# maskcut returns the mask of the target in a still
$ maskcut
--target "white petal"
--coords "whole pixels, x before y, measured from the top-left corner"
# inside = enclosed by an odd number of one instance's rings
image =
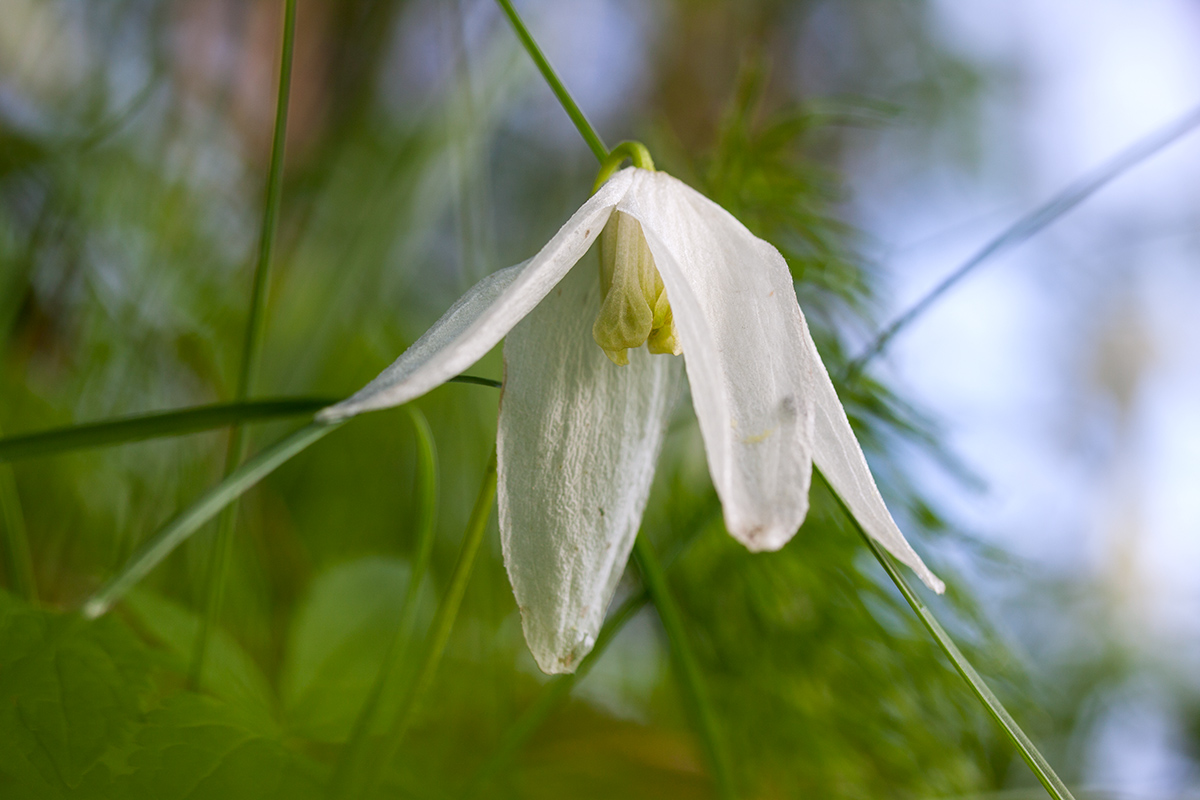
[[[629,188],[635,170],[627,169],[615,175],[579,209],[547,244],[528,262],[495,273],[474,286],[389,367],[352,397],[320,412],[319,419],[333,421],[369,411],[398,405],[419,397],[475,363],[501,340],[515,324],[533,309],[585,253],[602,230],[615,205]]]
[[[776,249],[752,234],[726,211],[667,174],[642,172],[617,208],[640,220],[668,295],[682,349],[713,482],[721,499],[728,531],[752,550],[776,550],[795,534],[807,513],[811,468],[814,413],[803,351],[804,325],[786,263]]]
[[[505,343],[506,380],[502,398],[497,437],[499,478],[498,495],[501,539],[507,568],[521,614],[525,637],[538,666],[547,673],[571,672],[591,649],[624,568],[642,518],[680,372],[677,358],[651,354],[643,347],[629,351],[629,365],[615,366],[592,339],[592,325],[600,306],[600,286],[592,260],[572,272],[509,335]]]
[[[813,378],[809,384],[816,407],[814,461],[827,481],[869,535],[878,541],[894,556],[913,570],[929,588],[940,594],[945,590],[944,583],[929,570],[905,538],[886,507],[830,378],[805,324],[804,335],[806,356]]]

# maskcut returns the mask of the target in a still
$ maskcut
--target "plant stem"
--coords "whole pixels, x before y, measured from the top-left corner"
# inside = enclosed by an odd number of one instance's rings
[[[352,793],[354,797],[369,796],[382,778],[383,771],[395,758],[423,700],[434,679],[464,596],[476,556],[486,531],[496,491],[496,454],[494,449],[488,462],[449,584],[440,602],[411,688],[384,740],[381,754],[367,778],[367,785],[364,790]]]
[[[602,140],[585,116],[553,69],[509,0],[497,0],[527,52],[556,96],[562,106],[597,159],[602,162],[608,156],[608,151]]]
[[[11,467],[6,464],[0,464],[0,522],[3,526],[3,560],[7,567],[8,585],[13,592],[31,603],[37,603],[36,582],[25,521],[15,480]]]
[[[244,402],[250,395],[260,360],[265,323],[265,309],[272,254],[281,201],[283,169],[294,44],[296,0],[285,0],[276,113],[258,251],[235,399]],[[236,501],[222,510],[205,580],[205,603],[189,673],[189,684],[193,689],[199,686],[210,631],[219,613],[232,545],[237,506]],[[226,477],[238,467],[245,455],[245,436],[243,427],[235,424],[230,432],[224,469]]]
[[[228,426],[232,424],[274,420],[313,413],[338,401],[334,398],[317,398],[297,397],[247,401],[243,403],[222,403],[132,416],[8,437],[0,439],[0,462],[5,462],[111,445],[130,443],[149,439],[185,435]]]
[[[896,335],[919,317],[944,294],[983,263],[1027,240],[1069,212],[1112,181],[1200,127],[1200,108],[1195,108],[1183,117],[1150,134],[1093,171],[1072,183],[1044,204],[1023,216],[952,272],[886,327],[859,356],[850,362],[845,373],[845,382],[856,378],[868,362],[882,352]]]
[[[340,398],[302,397],[285,397],[206,405],[168,411],[154,412],[0,438],[0,462],[7,462],[86,449],[196,433],[238,424],[275,420],[311,414],[337,402]],[[450,378],[450,382],[500,388],[500,381],[468,375]]]
[[[1074,800],[1070,791],[1032,741],[1015,720],[909,584],[891,558],[866,532],[837,493],[830,490],[857,531],[915,613],[994,720],[998,723],[1050,796],[1059,800]]]
[[[369,696],[362,706],[334,771],[329,794],[331,798],[352,796],[349,783],[351,776],[360,770],[367,755],[365,745],[380,702],[390,681],[394,680],[404,659],[415,623],[420,587],[432,555],[438,496],[437,453],[433,437],[427,420],[418,409],[407,407],[417,438],[418,468],[417,472],[418,518],[416,529],[416,552],[402,608],[400,620],[387,649]]]
[[[733,784],[729,758],[721,740],[715,713],[703,682],[699,666],[690,644],[681,616],[667,585],[665,574],[647,539],[640,535],[635,541],[633,553],[650,597],[654,602],[674,656],[684,690],[684,696],[707,753],[720,798],[736,798]]]
[[[280,465],[345,423],[341,421],[332,423],[313,422],[255,455],[144,543],[125,566],[85,603],[82,611],[86,617],[95,618],[105,613],[120,597],[197,530]]]

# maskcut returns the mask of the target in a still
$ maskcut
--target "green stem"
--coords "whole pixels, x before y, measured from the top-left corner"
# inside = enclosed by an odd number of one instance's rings
[[[640,534],[635,542],[633,553],[649,594],[654,603],[665,631],[682,680],[684,696],[707,753],[719,794],[723,798],[736,798],[729,761],[721,739],[714,710],[708,697],[697,660],[692,650],[680,613],[668,588],[665,575],[648,541]]]
[[[0,463],[93,448],[196,433],[240,423],[259,422],[311,414],[338,401],[333,398],[317,398],[297,397],[217,404],[138,415],[0,438]]]
[[[277,104],[258,251],[235,399],[240,402],[248,399],[258,370],[266,321],[265,309],[272,253],[281,202],[283,169],[294,44],[296,0],[285,0]],[[222,511],[206,574],[204,611],[198,631],[189,676],[189,685],[193,688],[199,687],[210,631],[220,610],[236,519],[237,502],[230,504]],[[224,471],[226,477],[235,470],[245,456],[245,433],[242,426],[234,425],[230,432]]]
[[[909,584],[891,558],[874,539],[870,537],[841,498],[830,490],[859,534],[918,617],[991,716],[1000,726],[1048,793],[1057,800],[1073,800],[1073,795],[1032,741],[1011,715]]]
[[[509,0],[496,0],[508,18],[522,44],[583,138],[598,160],[603,162],[608,154],[608,150],[601,139],[557,75]]]
[[[0,463],[106,446],[131,443],[151,439],[191,434],[229,426],[236,423],[243,424],[275,420],[311,414],[337,402],[341,398],[293,397],[215,404],[125,417],[0,438]],[[451,382],[500,388],[500,381],[467,375],[450,378]]]
[[[286,437],[248,460],[220,483],[161,529],[138,550],[126,565],[85,603],[82,613],[91,619],[102,615],[128,590],[163,560],[179,545],[231,503],[286,461],[342,425],[345,421],[332,423],[312,423]]]
[[[594,182],[592,190],[594,194],[612,175],[626,159],[630,159],[636,168],[654,171],[654,163],[648,150],[642,143],[634,141],[624,141],[617,145],[601,162],[601,167]]]
[[[37,600],[36,581],[25,521],[15,480],[11,467],[0,463],[0,521],[3,525],[3,562],[7,564],[8,584],[14,593],[34,604]]]
[[[367,789],[352,796],[368,796],[382,778],[382,772],[395,758],[428,690],[433,682],[465,593],[476,555],[483,540],[496,492],[496,455],[494,449],[489,459],[450,581],[437,610],[413,684],[385,739],[381,755],[368,779]]]
[[[417,489],[419,510],[416,531],[417,548],[402,608],[400,620],[387,649],[369,696],[360,709],[349,738],[336,765],[329,792],[331,798],[354,796],[349,781],[352,775],[361,772],[367,755],[365,748],[368,735],[385,690],[398,673],[407,651],[416,619],[419,591],[432,556],[438,495],[437,454],[431,429],[424,415],[413,407],[407,407],[408,412],[413,423],[417,440],[418,462]]]

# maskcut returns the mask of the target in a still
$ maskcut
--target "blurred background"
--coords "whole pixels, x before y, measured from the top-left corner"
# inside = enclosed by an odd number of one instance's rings
[[[1200,134],[1180,139],[1020,246],[987,262],[919,317],[855,378],[846,369],[878,331],[1019,217],[1200,103],[1200,8],[1187,0],[812,2],[525,0],[515,6],[605,141],[644,140],[660,166],[711,196],[786,254],[810,324],[900,525],[951,590],[929,602],[1079,797],[1200,797],[1200,356],[1200,238]],[[408,660],[371,699],[403,606],[420,515],[416,437],[403,409],[362,417],[295,458],[242,499],[222,606],[199,683],[189,682],[214,530],[206,529],[177,551],[108,617],[86,625],[71,612],[155,530],[220,479],[228,435],[216,432],[0,464],[0,525],[29,542],[35,593],[23,588],[20,563],[5,559],[0,631],[0,788],[5,797],[320,797],[339,769],[371,769],[377,797],[714,797],[714,787],[654,608],[638,610],[579,682],[567,688],[539,673],[524,646],[493,520],[440,669],[408,737],[390,743],[388,729],[412,672]],[[0,433],[10,434],[233,398],[270,156],[283,4],[281,0],[2,0],[0,35]],[[478,278],[532,255],[587,196],[597,165],[491,0],[299,0],[283,199],[255,397],[345,397],[386,366]],[[750,555],[725,534],[688,399],[681,397],[643,528],[664,559],[743,797],[1036,797],[1045,795],[819,487],[806,525],[781,553]],[[439,480],[433,562],[418,596],[416,651],[448,581],[494,437],[498,392],[455,383],[418,400],[436,441]],[[374,713],[363,747],[369,768],[346,755],[363,704]],[[253,452],[295,427],[275,422],[249,428]],[[518,741],[512,731],[538,703],[549,712]],[[499,348],[470,372],[502,378]],[[616,602],[636,597],[641,578],[631,567]]]

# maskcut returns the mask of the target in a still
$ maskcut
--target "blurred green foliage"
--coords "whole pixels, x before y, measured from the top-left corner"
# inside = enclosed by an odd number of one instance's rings
[[[378,674],[399,618],[416,545],[416,442],[406,416],[396,410],[365,416],[312,447],[243,498],[225,602],[199,687],[186,686],[212,531],[183,547],[107,617],[86,623],[72,611],[157,527],[219,478],[225,438],[217,432],[17,462],[3,520],[27,529],[39,601],[21,600],[8,562],[9,594],[0,595],[0,797],[306,798],[322,796]],[[237,372],[265,169],[280,3],[130,0],[94,5],[12,0],[0,39],[0,428],[10,433],[229,399]],[[346,395],[391,361],[476,277],[531,254],[587,194],[594,166],[581,142],[568,146],[520,122],[545,91],[491,4],[301,0],[283,209],[259,394]],[[750,555],[724,533],[689,403],[680,403],[644,524],[659,551],[677,554],[668,570],[745,797],[934,797],[1030,784],[1009,748],[819,489],[803,529],[781,553]],[[840,330],[871,330],[875,276],[839,215],[838,156],[848,125],[878,124],[884,104],[917,106],[960,124],[975,75],[939,48],[921,4],[705,3],[663,2],[642,86],[608,123],[650,141],[660,165],[707,192],[786,253],[821,350],[836,376],[847,361]],[[713,789],[651,608],[642,609],[516,754],[489,773],[481,797],[711,797]],[[479,558],[441,668],[414,729],[382,772],[378,797],[456,797],[548,684],[527,654],[493,528]],[[451,569],[495,433],[496,390],[452,383],[417,401],[437,439],[440,490],[433,557],[416,620],[422,637]],[[843,396],[895,508],[910,510],[908,531],[964,548],[897,468],[898,445],[937,452],[935,427],[870,377]],[[1056,755],[1087,696],[1038,712],[1036,693],[947,565],[954,629],[1034,734]],[[793,42],[838,35],[863,59],[838,63],[849,98],[817,99],[785,61]],[[378,749],[399,704],[407,665],[379,699],[365,748]],[[286,422],[254,426],[251,450],[280,437]],[[499,379],[503,364],[495,351],[472,372]],[[632,569],[617,601],[639,586]]]

